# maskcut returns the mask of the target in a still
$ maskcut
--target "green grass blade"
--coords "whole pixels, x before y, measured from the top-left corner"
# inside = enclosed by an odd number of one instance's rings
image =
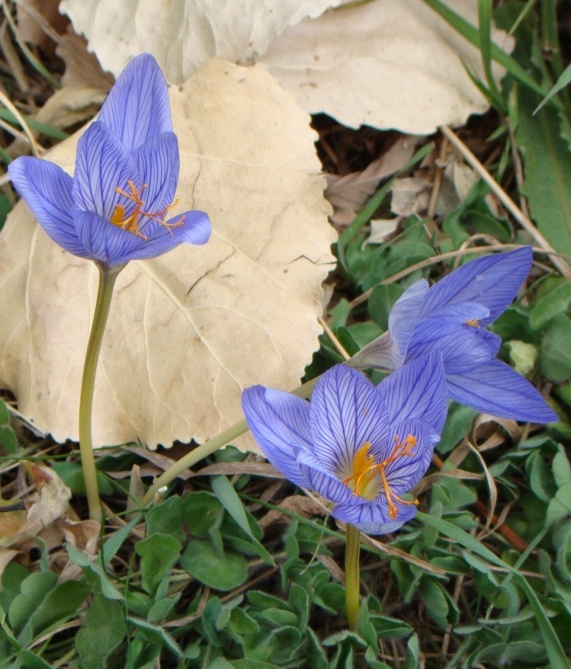
[[[568,86],[571,82],[571,63],[563,72],[555,84],[539,105],[533,112],[534,115],[555,95],[560,91]]]
[[[492,47],[493,43],[491,38],[492,28],[492,4],[491,0],[478,0],[479,28],[479,43],[483,67],[490,94],[496,108],[503,109],[505,105],[502,100],[501,94],[497,86],[492,70]]]
[[[419,512],[416,517],[427,525],[436,529],[441,533],[491,563],[506,570],[512,574],[513,578],[526,595],[545,643],[545,647],[550,663],[551,669],[569,669],[569,664],[562,646],[538,597],[527,581],[517,570],[497,556],[476,539],[448,521]]]

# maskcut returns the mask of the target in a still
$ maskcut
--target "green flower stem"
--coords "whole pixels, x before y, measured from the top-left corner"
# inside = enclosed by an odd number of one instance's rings
[[[112,267],[97,265],[99,270],[99,280],[98,291],[91,330],[86,352],[83,373],[80,399],[79,418],[79,432],[81,461],[86,491],[90,518],[101,522],[101,510],[93,449],[91,431],[92,411],[95,377],[101,344],[109,313],[112,295],[116,279],[124,265]]]
[[[360,574],[360,532],[355,526],[348,524],[346,528],[345,580],[346,596],[346,614],[349,630],[356,631],[359,608]]]
[[[241,420],[218,435],[207,441],[190,452],[163,472],[154,482],[150,487],[143,498],[142,505],[146,506],[152,502],[156,494],[160,488],[169,484],[185,471],[201,460],[223,447],[239,436],[248,431],[248,427],[245,420]],[[319,377],[317,377],[297,388],[291,393],[300,397],[305,398],[309,397]]]

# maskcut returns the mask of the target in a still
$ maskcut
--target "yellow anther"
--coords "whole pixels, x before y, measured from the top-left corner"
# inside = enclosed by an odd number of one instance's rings
[[[466,321],[464,324],[468,325],[472,327],[479,328],[480,326],[479,321],[475,319],[473,319]]]
[[[179,202],[176,200],[162,210],[157,212],[148,212],[143,209],[145,203],[141,196],[143,192],[148,186],[145,183],[139,190],[133,181],[129,180],[127,183],[131,192],[127,192],[117,187],[115,191],[135,204],[135,208],[131,216],[125,217],[125,206],[119,203],[115,205],[115,208],[109,220],[113,224],[146,240],[148,238],[139,231],[139,217],[144,216],[153,220],[167,228],[172,236],[171,228],[178,227],[182,225],[184,217],[173,223],[165,223],[166,214]]]

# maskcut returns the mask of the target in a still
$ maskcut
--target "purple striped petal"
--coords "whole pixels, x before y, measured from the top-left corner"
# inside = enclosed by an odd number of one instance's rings
[[[20,157],[13,161],[8,168],[9,175],[17,191],[25,200],[30,209],[42,227],[52,240],[69,252],[80,257],[88,257],[79,240],[73,222],[72,212],[74,208],[74,203],[72,197],[72,178],[68,175],[58,166],[48,161],[27,157]]]
[[[459,302],[445,306],[438,310],[437,316],[428,316],[425,318],[433,318],[437,320],[445,321],[454,324],[463,324],[472,321],[480,322],[488,318],[490,314],[490,310],[486,306],[473,302]]]
[[[407,360],[410,361],[422,356],[437,352],[441,354],[446,374],[461,374],[488,362],[497,352],[500,340],[495,334],[486,332],[474,327],[463,325],[457,325],[434,318],[429,318],[421,321],[415,331],[409,347]]]
[[[133,154],[138,170],[142,184],[146,184],[147,188],[142,192],[142,198],[145,202],[144,210],[148,212],[160,212],[173,203],[177,186],[179,171],[179,155],[177,137],[172,133],[163,133],[140,147]]]
[[[142,145],[160,134],[173,131],[166,81],[155,59],[148,54],[141,54],[133,59],[122,72],[104,104],[98,117],[98,121],[105,124],[122,143],[127,150],[134,151]]]
[[[311,488],[330,501],[338,503],[356,503],[365,502],[364,498],[355,495],[353,491],[336,476],[324,470],[323,469],[320,462],[312,458],[305,453],[301,453],[298,459],[299,465],[308,483],[307,487]]]
[[[449,274],[429,289],[422,307],[421,317],[437,317],[441,309],[457,302],[477,302],[489,308],[490,312],[489,316],[481,321],[481,326],[486,326],[497,318],[515,298],[520,287],[527,277],[532,264],[532,247],[526,246],[510,252],[482,257],[466,264]]]
[[[76,211],[74,213],[74,222],[80,242],[89,258],[110,265],[121,265],[126,263],[131,257],[134,251],[144,245],[144,240],[134,234],[112,224],[105,219],[90,211]]]
[[[405,523],[412,519],[416,514],[416,505],[399,505],[397,516],[393,521],[388,514],[388,507],[384,498],[380,498],[378,502],[359,505],[355,504],[339,504],[333,509],[332,514],[335,518],[343,522],[351,524],[361,531],[365,533],[374,535],[391,533],[397,530]]]
[[[287,478],[295,484],[306,488],[311,487],[297,461],[297,456],[302,448],[311,448],[309,421],[309,404],[300,398],[287,393],[258,386],[255,386],[244,391],[242,395],[242,407],[248,426],[267,459]]]
[[[97,213],[105,219],[110,219],[118,202],[124,206],[126,217],[135,210],[135,203],[116,191],[117,187],[129,193],[128,180],[133,181],[139,190],[142,184],[135,161],[131,155],[103,123],[95,122],[87,130],[79,140],[78,145],[73,187],[73,197],[78,209]]]
[[[394,305],[389,315],[388,324],[394,359],[394,368],[401,366],[404,362],[406,356],[409,343],[420,315],[422,306],[429,288],[426,280],[421,279],[408,288]]]
[[[432,430],[426,425],[417,420],[408,420],[392,427],[394,440],[388,449],[390,453],[397,438],[399,443],[403,443],[409,435],[416,439],[416,444],[411,450],[409,455],[404,455],[385,466],[385,475],[391,489],[399,496],[410,491],[413,486],[423,477],[431,462],[435,444],[438,438]]]
[[[492,360],[485,365],[461,375],[447,375],[447,379],[450,397],[455,400],[481,412],[489,413],[497,417],[506,418],[527,422],[544,423],[558,421],[557,415],[552,411],[538,391],[523,377],[506,364],[498,360]]]
[[[312,396],[310,412],[310,421],[315,457],[322,465],[323,469],[334,475],[352,471],[353,458],[357,450],[367,443],[382,442],[387,433],[388,423],[386,408],[383,400],[371,382],[361,373],[344,365],[337,365],[328,371],[318,382]]]
[[[444,369],[440,353],[433,353],[410,362],[383,380],[376,389],[383,399],[388,413],[388,418],[391,424],[403,422],[407,420],[418,420],[429,424],[438,435],[443,428],[447,412],[447,392]]]
[[[144,243],[125,255],[124,263],[131,260],[151,259],[163,254],[183,243],[189,243],[195,245],[205,244],[209,240],[211,233],[211,225],[207,214],[201,211],[195,210],[178,215],[167,221],[167,225],[172,225],[181,222],[180,226],[168,228],[157,224],[155,230]],[[145,234],[149,234],[150,226],[144,228]]]

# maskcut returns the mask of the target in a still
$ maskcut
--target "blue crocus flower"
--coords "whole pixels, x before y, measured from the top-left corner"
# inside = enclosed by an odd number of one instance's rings
[[[416,514],[416,502],[401,499],[420,479],[427,469],[446,416],[446,386],[440,354],[433,354],[418,359],[395,372],[375,387],[362,373],[343,365],[334,366],[320,378],[309,403],[291,394],[258,386],[247,389],[242,395],[242,405],[248,426],[267,459],[287,478],[297,485],[315,490],[335,504],[332,513],[334,517],[370,534],[381,534],[394,531]]]
[[[78,142],[74,179],[52,162],[23,156],[9,165],[9,173],[15,188],[25,200],[40,224],[53,241],[74,255],[95,261],[102,266],[117,267],[135,259],[149,259],[165,253],[183,242],[202,244],[208,241],[211,231],[210,221],[205,213],[198,211],[185,212],[169,218],[171,210],[177,204],[174,199],[179,173],[179,155],[177,139],[173,132],[166,81],[154,58],[145,53],[133,59],[119,77],[102,108],[97,120],[89,126]]]
[[[423,279],[408,288],[390,311],[388,332],[362,349],[348,364],[360,368],[395,369],[426,354],[437,351],[442,355],[449,397],[474,409],[500,417],[540,423],[556,421],[557,417],[537,390],[523,377],[506,364],[496,358],[501,342],[499,337],[486,329],[511,303],[528,274],[532,263],[532,251],[530,247],[523,247],[510,252],[479,258],[455,270],[432,287]]]

